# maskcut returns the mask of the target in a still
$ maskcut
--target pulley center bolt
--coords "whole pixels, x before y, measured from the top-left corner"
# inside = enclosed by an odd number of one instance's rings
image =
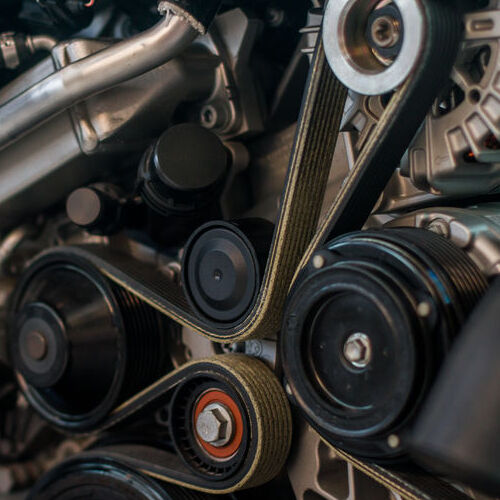
[[[32,331],[27,334],[26,339],[26,352],[30,358],[36,361],[40,361],[44,359],[47,355],[48,349],[47,341],[44,335],[37,331]]]
[[[346,360],[353,366],[357,368],[365,368],[370,363],[372,356],[372,348],[370,339],[365,333],[353,333],[346,340],[343,347],[343,353]]]
[[[211,403],[205,407],[203,411],[198,416],[196,422],[196,431],[200,439],[209,444],[215,447],[222,447],[228,444],[232,438],[234,426],[234,420],[232,415],[228,408],[222,404],[218,403]]]
[[[398,20],[388,15],[383,15],[374,20],[371,27],[371,36],[376,45],[382,48],[389,48],[395,46],[399,41],[401,33],[400,24]]]

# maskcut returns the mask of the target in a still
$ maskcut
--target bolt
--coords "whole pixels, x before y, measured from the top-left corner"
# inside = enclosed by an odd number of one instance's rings
[[[418,316],[422,318],[426,318],[429,317],[432,312],[432,307],[430,303],[428,302],[423,301],[417,305],[417,312]]]
[[[270,26],[276,28],[282,25],[285,19],[285,12],[281,9],[274,7],[269,7],[266,12],[266,20]]]
[[[217,125],[218,117],[217,111],[214,106],[208,105],[203,107],[200,113],[201,122],[204,127],[209,128],[213,128]]]
[[[374,41],[380,48],[388,48],[392,47],[398,43],[400,36],[400,26],[398,21],[391,16],[385,15],[386,16],[381,16],[375,19],[371,27],[371,34]]]
[[[438,218],[433,220],[427,225],[427,229],[437,234],[446,238],[448,238],[450,234],[450,230],[449,225],[445,220],[441,219]]]
[[[388,446],[393,449],[398,448],[400,445],[400,437],[395,434],[390,434],[392,435],[388,436],[387,441]]]
[[[343,348],[343,353],[346,360],[352,365],[358,368],[364,368],[370,363],[372,356],[372,350],[370,338],[365,333],[355,333],[350,335],[346,341]]]
[[[313,266],[315,269],[319,269],[323,268],[326,263],[324,256],[318,254],[314,256],[312,262]]]
[[[227,445],[230,441],[232,437],[234,424],[232,415],[228,409],[223,405],[219,403],[213,403],[206,406],[202,412],[198,416],[196,422],[196,431],[200,439],[209,444],[216,447],[221,447]]]
[[[26,341],[26,351],[29,357],[34,360],[39,361],[43,360],[46,356],[48,351],[47,341],[43,334],[37,331],[32,331],[27,334]]]
[[[203,106],[200,111],[200,122],[202,126],[208,129],[225,129],[228,125],[230,118],[227,111],[226,107],[221,102],[216,104],[208,104]]]

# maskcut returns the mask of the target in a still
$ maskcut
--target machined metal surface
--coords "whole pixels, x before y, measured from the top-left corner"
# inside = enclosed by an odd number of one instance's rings
[[[500,7],[500,2],[494,0],[485,11],[468,14],[465,18],[465,40],[451,76],[449,88],[444,91],[442,98],[427,117],[423,129],[409,149],[408,154],[402,166],[402,170],[411,177],[416,186],[429,192],[458,195],[496,192],[500,187],[500,156],[497,138],[500,136],[500,88],[498,84],[500,76],[500,37],[495,30],[480,30],[481,26],[488,26],[489,22],[498,23],[497,17]]]
[[[466,28],[460,54],[455,63],[448,85],[439,96],[401,162],[401,167],[393,177],[379,204],[378,211],[388,212],[425,205],[439,203],[439,197],[454,197],[497,192],[500,185],[500,156],[497,138],[500,134],[500,91],[498,84],[500,65],[500,40],[496,26],[499,22],[500,2],[493,0],[484,10],[466,14],[463,20]],[[366,144],[387,103],[387,98],[380,93],[376,96],[364,96],[351,91],[343,123],[344,138],[348,152],[348,158],[350,165]]]
[[[364,27],[369,15],[378,5],[387,3],[374,0],[367,0],[355,2],[351,0],[340,0],[333,2],[329,2],[326,8],[323,27],[323,36],[327,58],[336,76],[350,89],[361,94],[370,95],[376,95],[394,90],[404,81],[415,68],[419,61],[422,44],[426,29],[420,3],[409,0],[394,0],[395,5],[400,9],[405,29],[402,46],[398,57],[388,65],[382,64],[374,55],[365,36]],[[396,29],[392,38],[396,36]]]
[[[352,169],[359,155],[367,143],[385,109],[387,103],[384,96],[366,96],[350,91],[346,104],[342,125],[342,142],[345,149],[345,160],[348,170]],[[402,210],[406,210],[435,202],[439,199],[439,195],[429,193],[418,188],[414,185],[409,177],[402,175],[401,168],[397,168],[388,183],[376,206],[376,213],[392,213]]]
[[[263,129],[263,112],[258,102],[257,93],[248,64],[248,58],[259,28],[259,21],[251,20],[239,9],[233,9],[218,18],[210,33],[200,38],[180,56],[140,76],[84,100],[52,118],[0,151],[0,228],[12,226],[21,217],[35,213],[59,201],[71,190],[96,179],[103,170],[112,170],[117,156],[144,149],[151,140],[168,126],[173,112],[183,103],[200,113],[200,123],[227,138],[256,132]],[[48,78],[116,47],[109,42],[99,40],[75,39],[57,45],[52,51],[52,57],[43,61],[0,91],[0,116],[3,103],[7,105]],[[238,88],[238,93],[227,91]]]
[[[321,440],[320,436],[309,426],[303,422],[297,422],[292,450],[287,469],[296,498],[302,500],[402,500],[401,496],[385,488],[372,479],[359,472],[350,464],[346,462]]]
[[[27,90],[0,106],[0,120],[3,124],[0,134],[0,147],[3,147],[45,120],[86,98],[150,71],[178,55],[198,36],[198,32],[183,19],[177,16],[166,15],[158,25],[130,39],[118,43],[76,63],[63,68],[37,83]]]
[[[468,253],[484,274],[489,277],[497,276],[500,272],[500,206],[497,202],[466,208],[444,207],[436,207],[419,210],[396,218],[386,225],[390,227],[416,227],[431,230],[447,238]]]
[[[226,138],[238,137],[248,134],[254,134],[264,130],[264,110],[259,100],[258,89],[256,85],[249,58],[259,32],[262,28],[261,21],[247,15],[244,10],[236,8],[217,16],[207,35],[198,39],[196,43],[206,47],[209,51],[219,57],[221,64],[217,67],[216,80],[211,94],[199,110],[200,124]]]
[[[181,56],[139,77],[92,97],[64,112],[58,114],[17,141],[0,150],[0,229],[10,226],[22,217],[33,214],[63,199],[69,191],[95,179],[103,170],[112,171],[115,157],[144,149],[152,138],[163,131],[168,124],[172,114],[180,103],[208,97],[213,87],[218,60],[203,47],[191,47]],[[109,42],[76,39],[59,45],[52,51],[52,57],[45,60],[0,91],[0,104],[8,102],[28,89],[47,78],[59,67],[70,67],[110,47]]]
[[[351,89],[342,124],[343,137],[332,156],[344,90],[332,77],[319,49],[311,78],[313,92],[305,102],[303,119],[297,124],[266,128],[268,121],[254,64],[261,55],[261,30],[275,29],[287,22],[285,9],[270,13],[270,20],[253,18],[246,9],[223,10],[206,34],[191,42],[197,33],[175,15],[149,31],[116,45],[108,41],[76,38],[53,48],[51,39],[37,41],[40,50],[51,49],[51,56],[0,91],[0,120],[16,118],[0,131],[0,233],[39,211],[44,213],[76,188],[110,175],[119,178],[123,166],[176,119],[198,122],[221,137],[235,165],[226,189],[229,197],[234,177],[246,170],[244,179],[253,195],[243,202],[245,216],[259,216],[279,223],[269,282],[262,291],[262,304],[250,326],[228,337],[211,335],[211,330],[183,313],[183,293],[179,283],[181,248],[152,247],[148,241],[124,232],[106,239],[91,235],[36,239],[26,251],[24,239],[32,234],[31,226],[21,226],[0,242],[0,322],[4,319],[13,279],[22,265],[37,253],[61,245],[78,246],[74,254],[93,262],[117,287],[129,291],[176,320],[164,333],[174,372],[119,406],[98,432],[139,415],[163,391],[172,391],[169,376],[181,378],[193,361],[208,358],[216,360],[212,369],[224,367],[221,352],[253,368],[246,380],[251,386],[264,372],[256,357],[280,375],[283,362],[279,347],[281,301],[273,289],[274,283],[290,278],[307,244],[302,228],[306,225],[312,238],[326,187],[323,212],[327,211],[363,152],[385,138],[376,129],[391,97],[380,93],[396,90],[396,99],[405,99],[400,85],[412,91],[404,80],[417,69],[426,32],[417,13],[423,0],[395,0],[405,19],[404,28],[388,15],[381,16],[371,27],[371,37],[380,48],[391,48],[404,40],[398,59],[383,58],[366,43],[366,26],[358,27],[355,20],[393,3],[389,0],[330,0],[322,36],[330,63]],[[463,102],[453,93],[440,96],[378,202],[368,224],[424,228],[440,234],[465,250],[488,278],[500,274],[500,204],[488,204],[467,208],[421,208],[470,194],[496,191],[496,116],[500,93],[495,84],[500,34],[500,0],[493,1],[486,10],[466,15],[463,46],[452,76],[453,83],[466,90]],[[368,464],[330,446],[296,414],[292,450],[286,468],[297,500],[389,500],[441,498],[415,476],[407,481],[396,471]],[[226,446],[235,434],[235,420],[226,406],[212,403],[187,425],[197,445]],[[132,465],[159,479],[179,483],[176,468],[168,468],[178,457],[161,449],[127,446],[116,449]],[[93,80],[90,72],[109,64],[114,50],[123,52],[113,60],[130,61],[140,71],[131,45],[147,35],[155,39],[155,55],[147,56],[148,71],[110,87],[109,78],[123,79],[126,63]],[[338,354],[352,371],[361,371],[372,365],[372,341],[361,328],[349,331],[338,345]],[[34,329],[27,335],[26,352],[34,360],[44,359],[48,348],[42,334]],[[204,484],[196,474],[180,480],[180,484],[207,492],[233,491],[242,487],[231,483],[226,487]],[[273,452],[255,476],[243,479],[243,487],[254,486],[274,468],[278,452]],[[279,429],[286,437],[259,431],[257,443],[287,445],[288,422]],[[59,101],[48,99],[46,108],[26,104],[44,88],[60,92]],[[466,162],[445,135],[464,133],[469,145]],[[477,59],[485,81],[470,80],[470,64],[486,45],[490,54]],[[319,9],[310,14],[312,24],[303,31],[313,46],[319,33]],[[168,427],[172,417],[168,397],[155,415],[157,424]],[[281,404],[271,400],[266,414],[259,420],[264,426],[274,424]],[[317,246],[310,256],[310,265],[319,270],[329,263]],[[416,300],[416,315],[423,321],[432,314],[430,302]],[[187,48],[172,60],[153,67],[153,59],[165,57],[182,46]],[[388,436],[387,446],[397,449],[404,438],[399,432]],[[276,386],[294,400],[291,383],[280,379]],[[5,336],[0,323],[0,360],[6,357]],[[87,251],[80,243],[97,243],[101,249]],[[268,380],[261,384],[264,397],[273,388]],[[10,107],[16,103],[22,107],[20,119]],[[63,84],[64,74],[71,75],[67,94]],[[289,243],[297,247],[294,254],[280,247]],[[240,212],[223,207],[224,218]],[[312,55],[314,51],[301,45],[296,50]],[[279,263],[282,253],[288,260],[287,268]],[[299,161],[313,167],[298,171]],[[395,129],[406,120],[398,114]],[[366,212],[362,195],[357,208]],[[316,0],[313,6],[322,8],[327,2]],[[292,151],[292,164],[287,177],[287,167]],[[300,195],[300,189],[310,190],[311,195]],[[377,173],[374,168],[366,192]],[[379,164],[392,155],[381,155]],[[482,119],[489,133],[479,126]],[[326,170],[332,164],[328,183]],[[449,155],[451,167],[443,158]]]

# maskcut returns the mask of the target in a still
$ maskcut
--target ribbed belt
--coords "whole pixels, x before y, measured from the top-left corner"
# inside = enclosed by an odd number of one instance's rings
[[[227,493],[260,485],[273,479],[283,467],[288,456],[292,434],[292,423],[289,405],[284,391],[274,373],[260,361],[241,354],[227,354],[190,362],[175,370],[122,404],[111,413],[95,432],[100,432],[110,429],[119,424],[125,424],[138,414],[156,411],[169,404],[175,390],[182,384],[195,378],[206,379],[225,383],[237,394],[247,415],[249,430],[249,442],[245,458],[240,466],[231,477],[219,480],[193,472],[175,452],[152,446],[126,444],[107,447],[86,452],[82,456],[97,457],[110,457],[163,481],[209,493]]]
[[[361,229],[372,212],[376,203],[394,172],[408,146],[424,120],[433,102],[447,82],[456,58],[462,33],[462,13],[455,2],[444,0],[418,0],[426,18],[426,35],[416,70],[393,95],[374,130],[342,186],[334,202],[325,215],[297,270],[294,281],[300,276],[300,272],[310,261],[313,255],[328,241],[343,234]],[[322,436],[323,441],[338,455],[358,469],[389,489],[409,500],[458,500],[470,498],[447,483],[417,468],[408,466],[404,469],[394,469],[364,462],[333,446]]]
[[[175,321],[196,331],[214,341],[231,342],[269,335],[279,330],[287,294],[295,274],[329,238],[362,227],[403,154],[449,75],[460,41],[460,15],[454,3],[443,0],[415,0],[421,3],[427,22],[427,33],[417,69],[393,95],[370,139],[361,153],[332,206],[316,232],[317,224],[345,104],[346,90],[332,74],[326,60],[320,36],[311,68],[290,162],[271,250],[259,295],[253,310],[238,326],[227,329],[206,324],[189,309],[180,286],[164,277],[152,266],[136,261],[129,256],[101,247],[66,247],[47,251],[55,257],[71,253],[87,259],[111,280]],[[159,479],[204,491],[221,493],[255,485],[265,476],[265,470],[256,465],[241,477],[231,478],[231,484],[214,486],[189,473],[165,451],[148,448],[124,446],[105,451]],[[338,449],[337,454],[386,487],[411,500],[454,499],[469,498],[443,482],[428,475],[394,471],[380,466],[367,464]],[[132,415],[172,389],[196,366],[196,362],[187,365],[169,375],[117,409],[105,424],[107,428]],[[289,439],[288,431],[281,432],[267,428],[268,435],[260,438],[277,444],[277,440]],[[262,412],[262,420],[270,420],[272,415]]]
[[[77,248],[71,247],[49,250],[47,254],[68,252],[77,254],[91,262],[112,281],[123,287],[173,320],[196,331],[212,340],[220,342],[234,342],[268,335],[280,329],[283,311],[289,287],[296,269],[315,232],[318,222],[345,103],[346,90],[333,75],[326,61],[322,42],[320,41],[311,67],[306,94],[303,104],[270,253],[259,294],[254,307],[239,325],[230,328],[205,323],[190,310],[181,287],[174,282],[167,279],[151,266],[137,262],[131,257],[97,247]]]

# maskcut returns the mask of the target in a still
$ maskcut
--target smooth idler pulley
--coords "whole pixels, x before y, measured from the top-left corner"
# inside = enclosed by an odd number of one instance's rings
[[[426,30],[424,8],[424,2],[404,0],[337,0],[328,3],[324,16],[323,37],[326,56],[331,67],[337,77],[350,89],[363,95],[380,95],[396,89],[418,66]]]
[[[286,377],[296,401],[315,428],[333,444],[358,456],[381,460],[398,458],[405,454],[406,434],[448,348],[469,313],[486,289],[486,282],[476,265],[467,255],[447,240],[429,231],[414,229],[386,229],[349,234],[335,240],[314,256],[289,298],[282,337],[282,351]]]
[[[92,430],[121,402],[164,374],[171,368],[170,359],[166,350],[166,334],[162,329],[171,327],[154,310],[124,290],[110,283],[88,262],[76,256],[41,256],[30,266],[21,279],[13,296],[9,338],[12,361],[22,388],[28,400],[41,415],[56,425],[74,432]]]
[[[228,327],[242,320],[250,311],[256,300],[265,268],[273,233],[274,226],[270,222],[260,219],[248,219],[232,223],[221,221],[211,222],[198,229],[192,236],[185,247],[183,261],[183,283],[186,295],[193,309],[202,317],[212,324]]]

